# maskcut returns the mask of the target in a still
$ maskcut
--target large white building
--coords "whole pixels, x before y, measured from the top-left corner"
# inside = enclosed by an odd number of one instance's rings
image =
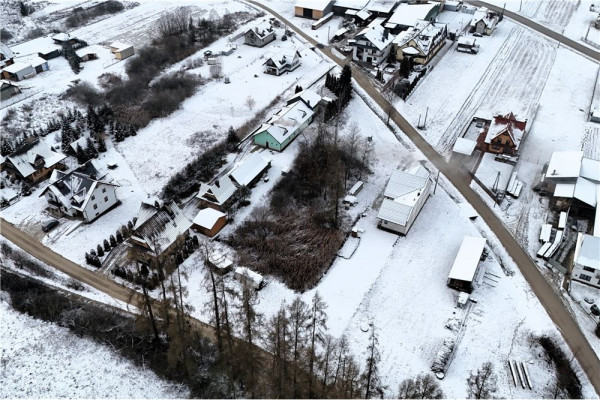
[[[574,257],[574,265],[571,273],[572,279],[600,288],[600,237],[579,233],[577,239]]]
[[[405,235],[409,230],[430,194],[431,184],[429,172],[423,166],[419,165],[407,171],[401,171],[397,170],[393,172],[384,193],[384,198],[377,217],[379,220],[379,227]]]
[[[46,199],[50,208],[68,216],[81,218],[87,222],[91,222],[118,204],[116,193],[117,185],[108,180],[106,174],[101,174],[98,167],[91,160],[78,168],[68,173],[57,170],[53,171],[50,179],[50,183],[41,193]]]
[[[369,63],[376,66],[386,60],[392,48],[392,44],[394,37],[383,26],[376,24],[371,24],[364,29],[352,40],[348,42],[353,48],[353,60],[356,61]]]

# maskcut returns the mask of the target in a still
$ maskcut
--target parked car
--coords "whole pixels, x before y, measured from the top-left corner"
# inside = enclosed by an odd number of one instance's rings
[[[59,221],[54,219],[45,223],[42,227],[43,232],[48,232],[55,228],[59,223]]]
[[[317,47],[320,49],[323,49],[325,46],[321,43],[317,43]]]

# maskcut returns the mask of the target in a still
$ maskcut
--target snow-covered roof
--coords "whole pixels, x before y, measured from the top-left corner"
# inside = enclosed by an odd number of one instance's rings
[[[379,50],[383,50],[392,43],[393,37],[384,27],[380,25],[364,28],[356,37],[355,40],[364,39],[368,41]]]
[[[351,9],[358,10],[362,9],[368,2],[370,0],[336,0],[334,4],[334,6],[338,7]]]
[[[134,46],[131,45],[131,44],[123,42],[117,41],[112,43],[111,43],[109,47],[110,47],[112,52],[120,52]]]
[[[367,9],[363,9],[356,13],[356,17],[357,17],[363,20],[367,20],[372,15]]]
[[[399,25],[412,27],[416,24],[418,20],[425,20],[428,15],[436,5],[436,3],[430,3],[424,4],[407,4],[403,3],[398,6],[393,14],[388,21],[389,24]]]
[[[474,46],[476,42],[476,39],[473,37],[462,36],[458,38],[458,44],[468,46]]]
[[[4,68],[4,71],[11,73],[17,73],[27,69],[31,69],[33,68],[30,63],[20,62],[15,62],[15,63],[8,66]]]
[[[600,270],[600,237],[584,234],[582,238],[581,244],[579,247],[578,252],[575,256],[575,263],[581,265]]]
[[[476,147],[477,143],[476,141],[464,138],[458,138],[455,143],[454,147],[453,148],[453,152],[454,152],[467,155],[471,155]]]
[[[280,143],[284,142],[290,134],[296,130],[314,115],[314,111],[303,102],[296,102],[291,105],[285,106],[266,123],[262,126],[267,128],[265,129],[261,128],[258,132],[266,130],[276,140]]]
[[[15,167],[23,177],[27,177],[33,173],[38,169],[45,168],[49,168],[66,158],[64,154],[57,153],[53,151],[44,143],[38,139],[21,147],[7,157],[7,158]],[[39,166],[35,166],[35,162],[39,157],[43,157],[43,163]]]
[[[234,272],[239,278],[244,277],[246,277],[250,279],[253,283],[255,288],[259,288],[263,281],[263,276],[253,271],[246,267],[237,267]]]
[[[487,28],[492,28],[497,24],[498,18],[497,16],[492,16],[489,11],[486,7],[479,7],[475,12],[471,21],[470,26],[474,27],[479,21],[483,21]]]
[[[414,27],[400,33],[394,38],[393,43],[400,48],[408,43],[412,40],[417,48],[410,46],[402,50],[407,54],[411,54],[415,55],[421,53],[428,54],[433,47],[442,40],[444,40],[444,35],[442,35],[447,25],[445,24],[429,22],[430,21],[418,20]]]
[[[319,94],[312,90],[307,89],[293,95],[288,101],[287,104],[291,104],[296,101],[303,100],[310,108],[314,109],[321,100],[323,98]]]
[[[589,158],[583,157],[581,163],[580,176],[587,179],[600,183],[600,160],[594,160]]]
[[[140,240],[146,243],[151,250],[159,253],[166,249],[174,243],[180,235],[184,234],[191,227],[192,223],[185,216],[176,203],[172,201],[168,203],[154,205],[142,202],[132,237],[135,240]]]
[[[406,196],[415,195],[421,191],[426,187],[429,174],[425,176],[421,176],[417,173],[423,171],[428,172],[422,166],[418,166],[418,169],[414,169],[409,171],[405,171],[395,170],[392,174],[385,190],[384,195],[387,198],[394,199],[405,198]],[[407,204],[410,205],[415,202],[412,201]]]
[[[80,146],[82,150],[85,150],[87,147],[87,142],[88,138],[83,136],[83,137],[80,138],[74,141],[69,145],[74,152],[75,150],[76,152],[78,144]]]
[[[226,216],[226,214],[209,207],[204,209],[200,210],[194,219],[192,224],[194,224],[207,229],[212,229],[219,219]]]
[[[14,54],[12,50],[6,45],[4,43],[0,43],[0,54],[4,57],[0,57],[4,59],[0,60],[0,67],[4,65],[5,65],[6,61],[11,59],[14,58]]]
[[[575,178],[579,177],[581,166],[581,162],[583,155],[583,151],[557,151],[552,154],[547,170],[546,177],[551,178]]]
[[[573,197],[595,208],[597,204],[597,197],[596,199],[597,191],[596,184],[591,181],[581,177],[579,177],[576,183],[574,192]]]
[[[289,64],[291,64],[296,57],[301,57],[300,53],[295,49],[283,49],[274,55],[268,58],[263,65],[270,61],[272,61],[276,68],[280,69]]]
[[[575,189],[575,183],[558,183],[555,185],[554,196],[556,197],[573,198],[574,193]]]
[[[218,179],[211,185],[202,183],[198,195],[195,197],[202,199],[217,203],[217,204],[221,205],[228,201],[237,189],[229,176],[229,175],[223,177]]]
[[[512,112],[505,115],[495,115],[489,127],[486,135],[485,142],[489,144],[495,138],[503,134],[508,134],[511,138],[517,149],[518,149],[524,134],[524,128],[527,122],[525,121],[518,120]]]
[[[325,10],[332,2],[332,0],[298,0],[295,5],[297,7],[321,11]]]
[[[69,34],[62,32],[60,33],[58,33],[52,36],[51,38],[56,41],[63,42],[67,41],[71,39]]]
[[[449,274],[448,279],[458,280],[470,282],[473,280],[483,251],[486,243],[486,238],[466,236],[463,240]]]
[[[270,22],[268,21],[264,21],[245,31],[247,32],[252,31],[255,35],[262,39],[264,38],[273,32],[273,27],[272,27]]]
[[[46,62],[48,61],[38,56],[33,56],[35,57],[28,58],[27,61],[28,62],[34,67],[48,63]]]
[[[209,254],[208,259],[209,263],[218,269],[225,270],[230,269],[233,265],[233,261],[228,253],[222,250],[224,249],[216,249]]]
[[[418,199],[423,195],[429,179],[429,173],[423,166],[419,165],[407,171],[394,171],[391,176],[384,193],[384,199],[378,214],[377,218],[392,222],[401,225],[405,225],[409,218]]]
[[[266,160],[260,153],[254,153],[245,159],[234,169],[230,173],[231,178],[240,185],[248,185],[269,165],[270,161]]]
[[[400,0],[372,0],[367,4],[366,9],[371,12],[384,13],[390,13],[394,8],[399,1]]]

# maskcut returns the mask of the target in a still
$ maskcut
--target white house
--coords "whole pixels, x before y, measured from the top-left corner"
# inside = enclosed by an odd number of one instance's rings
[[[579,233],[577,239],[574,257],[574,265],[571,273],[572,279],[600,288],[600,237]]]
[[[311,123],[315,113],[304,101],[297,101],[294,103],[284,107],[277,113],[273,116],[254,133],[253,142],[260,146],[278,151],[282,151]]]
[[[257,47],[262,47],[276,39],[275,38],[275,31],[268,20],[260,23],[252,28],[246,31],[244,35],[244,40],[245,44]]]
[[[274,75],[278,76],[286,72],[290,72],[298,68],[301,64],[301,55],[297,50],[293,49],[287,49],[281,51],[274,55],[268,58],[264,64],[266,67],[264,72],[268,74]]]
[[[355,36],[354,40],[349,40],[348,44],[353,47],[353,61],[365,62],[376,66],[382,63],[388,56],[392,47],[393,37],[382,25],[374,25],[364,28],[359,34]]]
[[[41,193],[46,199],[50,208],[68,216],[81,218],[86,222],[92,221],[112,208],[119,203],[116,194],[116,189],[118,185],[109,181],[106,174],[102,174],[92,160],[68,173],[57,170],[53,171],[49,184]]]
[[[400,33],[393,41],[394,48],[396,52],[396,59],[400,61],[406,56],[410,57],[415,64],[427,64],[434,56],[446,43],[447,29],[447,25],[445,24],[421,20],[416,23],[414,27]]]
[[[419,165],[407,171],[401,171],[397,170],[393,172],[384,193],[384,198],[377,217],[379,220],[378,226],[384,229],[393,231],[401,234],[406,235],[430,194],[431,182],[429,178],[430,174],[423,166]]]

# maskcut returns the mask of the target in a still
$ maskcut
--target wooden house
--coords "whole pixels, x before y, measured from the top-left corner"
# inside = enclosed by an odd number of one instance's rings
[[[520,144],[526,133],[527,120],[518,120],[512,111],[505,115],[495,115],[490,125],[484,133],[485,137],[484,142],[481,147],[488,152],[498,154],[517,155]]]
[[[216,210],[212,208],[207,208],[200,210],[192,222],[192,229],[204,235],[209,237],[213,237],[225,226],[227,222],[225,213]]]
[[[225,211],[232,205],[235,200],[235,195],[237,188],[229,176],[227,175],[217,179],[211,184],[202,183],[199,192],[195,197],[199,199],[201,207],[209,207],[219,211]]]
[[[3,170],[8,174],[25,181],[30,184],[34,184],[48,177],[54,169],[66,170],[63,160],[67,157],[63,154],[57,153],[53,151],[44,143],[37,139],[23,145],[6,157],[3,166]]]

